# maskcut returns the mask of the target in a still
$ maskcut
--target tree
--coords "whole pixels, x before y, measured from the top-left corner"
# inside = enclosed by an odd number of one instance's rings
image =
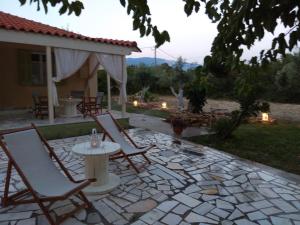
[[[146,66],[145,64],[140,64],[137,66],[129,66],[127,67],[128,79],[127,85],[129,94],[135,94],[138,99],[142,102],[144,102],[148,99],[146,99],[147,95],[149,95],[149,90],[155,88],[153,87],[157,86],[157,81],[158,79],[155,73],[155,71],[153,67]]]
[[[217,121],[214,127],[217,135],[223,139],[229,138],[235,130],[239,127],[242,122],[251,116],[256,116],[260,111],[265,112],[269,110],[269,104],[265,102],[261,102],[260,98],[263,92],[263,84],[259,82],[258,76],[259,76],[261,68],[257,66],[242,64],[244,65],[240,65],[238,72],[243,74],[237,78],[235,82],[235,86],[234,90],[235,94],[235,100],[239,103],[240,107],[239,110],[232,111],[230,118],[223,118]]]
[[[275,78],[276,80],[276,85],[278,89],[278,93],[279,93],[291,102],[299,102],[300,96],[300,78],[299,80],[300,74],[300,52],[297,53],[293,55],[289,55],[284,59],[282,61],[282,67],[279,71],[278,70]]]
[[[156,84],[155,83],[155,87],[151,88],[153,89],[151,90],[161,94],[170,94],[170,87],[172,83],[172,75],[174,74],[174,70],[173,67],[172,67],[166,63],[163,63],[163,64],[155,66],[154,68],[154,72],[157,78],[158,78]]]
[[[206,98],[207,86],[208,86],[207,81],[208,81],[206,76],[196,69],[195,73],[197,73],[196,77],[195,77],[194,81],[189,84],[186,89],[186,97],[189,101],[188,106],[188,110],[193,113],[199,113],[203,111],[203,108],[206,102]]]
[[[183,110],[184,108],[184,87],[187,81],[189,81],[190,77],[187,72],[183,69],[185,63],[182,57],[179,57],[176,62],[174,68],[174,73],[173,84],[170,88],[173,95],[177,98],[178,108],[179,110]],[[176,85],[178,89],[178,92],[176,93],[174,86],[175,85]]]
[[[238,62],[243,52],[243,47],[250,49],[256,40],[260,40],[264,37],[266,33],[273,33],[278,25],[282,24],[288,29],[288,33],[281,33],[273,39],[271,48],[261,52],[260,56],[263,62],[276,59],[278,54],[285,55],[286,50],[292,50],[300,40],[300,28],[299,24],[300,16],[300,1],[296,0],[231,0],[184,0],[184,10],[188,17],[194,12],[199,12],[200,6],[205,8],[205,12],[212,22],[217,24],[218,34],[215,38],[211,49],[213,58],[220,63],[226,61],[228,65],[234,62]],[[167,31],[160,32],[157,26],[152,24],[151,15],[147,0],[120,0],[121,5],[127,9],[128,15],[132,14],[133,24],[133,29],[140,31],[141,37],[151,35],[153,36],[158,47],[167,41],[170,42],[170,37]],[[37,9],[40,10],[40,5],[42,4],[46,13],[49,4],[53,7],[61,3],[59,11],[60,15],[66,13],[70,14],[74,13],[78,16],[84,8],[83,3],[78,0],[19,0],[22,5],[28,2],[37,4]],[[256,62],[258,57],[254,57],[251,61]]]
[[[149,68],[145,65],[144,64],[140,64],[137,71],[136,72],[137,80],[139,85],[140,83],[141,87],[141,91],[140,89],[136,94],[138,97],[139,95],[139,99],[141,102],[145,102],[145,96],[146,94],[149,90],[151,83],[154,83],[155,79],[155,78],[151,73],[150,68]],[[154,80],[153,82],[151,81]]]

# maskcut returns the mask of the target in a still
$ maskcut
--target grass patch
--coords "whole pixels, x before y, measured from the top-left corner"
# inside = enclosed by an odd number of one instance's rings
[[[235,131],[233,137],[225,141],[221,141],[213,135],[192,137],[187,139],[193,142],[208,146],[251,160],[293,173],[300,174],[300,128],[299,124],[293,123],[280,123],[271,125],[261,124],[243,124]]]
[[[98,132],[102,132],[94,121],[90,122],[73,123],[67,124],[52,125],[46,126],[42,126],[38,127],[38,128],[47,140],[59,139],[63,138],[80,136],[84,135],[91,134],[91,130],[94,128],[97,128]],[[128,119],[118,119],[118,121],[122,126],[124,128],[128,129],[132,127],[130,127]]]
[[[134,113],[147,115],[157,117],[164,118],[168,118],[170,114],[170,112],[164,110],[152,109],[145,109],[137,107],[135,107],[131,105],[127,104],[126,109],[127,112],[130,113]],[[116,103],[112,103],[112,109],[114,110],[121,111],[121,106]]]

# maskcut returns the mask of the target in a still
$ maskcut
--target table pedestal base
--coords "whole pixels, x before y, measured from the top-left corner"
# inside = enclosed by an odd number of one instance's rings
[[[119,186],[120,182],[120,178],[116,175],[112,173],[109,173],[108,176],[108,180],[104,185],[94,186],[93,185],[93,184],[90,185],[84,189],[83,188],[83,192],[89,195],[105,194],[106,193],[112,190],[118,186]]]

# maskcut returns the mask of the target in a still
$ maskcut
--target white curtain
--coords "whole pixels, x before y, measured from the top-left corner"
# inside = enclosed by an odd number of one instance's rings
[[[58,48],[54,48],[55,59],[56,65],[56,78],[53,78],[53,102],[54,106],[59,106],[57,91],[57,89],[55,83],[67,78],[71,76],[79,70],[87,59],[91,53],[90,52],[75,50]]]
[[[91,55],[89,59],[88,66],[89,64],[89,72],[87,80],[86,78],[85,87],[85,91],[88,90],[90,81],[94,76],[97,76],[97,71],[99,70],[100,64],[97,57],[96,58],[95,54],[91,53]]]
[[[127,78],[127,73],[126,68],[125,57],[120,55],[116,55],[104,54],[97,53],[96,56],[97,57],[99,62],[104,68],[109,75],[119,84],[120,88],[120,97],[125,103],[127,100],[127,94],[126,90]]]

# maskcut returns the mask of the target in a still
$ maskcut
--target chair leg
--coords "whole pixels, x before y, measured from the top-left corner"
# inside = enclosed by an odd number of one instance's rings
[[[78,212],[82,209],[85,209],[86,207],[86,203],[82,203],[72,210],[62,215],[57,218],[56,223],[57,225],[61,224],[66,220]]]
[[[92,206],[90,202],[86,197],[82,191],[80,191],[79,194],[84,202],[86,203],[88,208],[90,208]]]
[[[128,156],[124,154],[124,156],[129,163],[131,167],[132,166],[137,173],[141,173],[140,172],[137,168],[132,161]]]
[[[50,215],[49,211],[47,209],[39,199],[34,195],[34,199],[35,197],[37,201],[37,203],[40,207],[47,219],[50,224],[51,225],[56,225],[55,221],[54,221]]]
[[[8,197],[9,189],[11,174],[12,168],[12,164],[10,160],[8,162],[7,171],[5,183],[5,187],[3,196],[2,201],[2,203],[1,201],[3,207],[9,206],[8,205],[8,201],[9,201]]]
[[[142,155],[146,160],[148,163],[149,164],[151,164],[151,162],[147,157],[144,152],[143,154],[142,152]]]

